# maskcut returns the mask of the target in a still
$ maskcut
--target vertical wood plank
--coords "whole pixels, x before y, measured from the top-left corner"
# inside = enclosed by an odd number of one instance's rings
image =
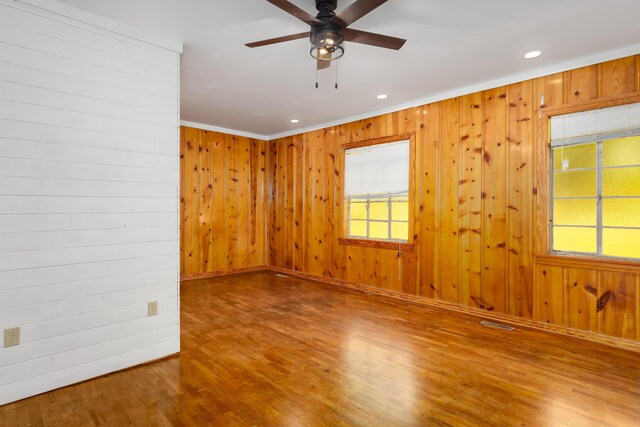
[[[294,232],[293,240],[294,253],[293,268],[298,271],[303,271],[304,265],[304,235],[305,213],[304,208],[305,198],[305,194],[303,190],[304,186],[304,178],[305,168],[303,142],[302,138],[299,134],[298,136],[293,137],[294,153],[293,172],[294,178],[294,190],[293,194],[294,198],[293,202],[294,204],[293,226]]]
[[[198,224],[199,183],[199,165],[198,167],[199,154],[198,150],[200,133],[194,129],[186,129],[185,136],[185,156],[184,160],[185,168],[184,195],[185,201],[184,206],[185,214],[183,219],[184,245],[184,273],[188,275],[197,273],[199,269],[199,262],[200,254],[198,244],[199,229]]]
[[[303,145],[304,147],[304,162],[305,166],[304,185],[304,203],[305,221],[303,245],[304,245],[304,271],[309,273],[313,272],[311,260],[315,255],[314,249],[316,248],[312,245],[313,237],[313,208],[314,188],[313,184],[314,168],[314,163],[315,154],[313,151],[313,136],[308,133],[304,135]]]
[[[211,263],[212,255],[212,243],[211,239],[213,212],[212,206],[213,192],[213,180],[211,166],[211,148],[210,133],[206,132],[200,134],[198,150],[199,157],[198,161],[199,175],[199,202],[198,235],[199,239],[198,248],[200,255],[198,262],[198,272],[213,272]]]
[[[537,297],[535,307],[534,319],[538,321],[558,325],[564,325],[563,315],[564,311],[564,287],[565,289],[563,267],[557,266],[537,265],[536,281]]]
[[[418,295],[418,289],[420,282],[420,266],[422,261],[419,255],[421,245],[420,226],[420,215],[421,193],[419,185],[419,181],[422,174],[422,163],[419,159],[422,154],[422,148],[420,144],[422,130],[420,126],[422,112],[420,108],[410,108],[398,114],[399,122],[393,130],[393,135],[414,132],[409,168],[409,195],[410,205],[409,218],[410,224],[408,233],[414,244],[415,250],[400,255],[398,264],[398,255],[395,253],[394,262],[402,269],[397,280],[401,280],[401,292],[412,295]],[[395,270],[392,275],[391,258],[389,258],[389,279],[393,287],[396,281]]]
[[[335,157],[334,161],[333,182],[335,199],[332,201],[333,205],[333,235],[334,257],[334,277],[345,280],[346,274],[347,250],[346,246],[339,243],[338,238],[347,236],[346,227],[346,222],[343,209],[344,199],[343,181],[344,177],[344,161],[341,146],[344,136],[342,127],[333,127],[333,153]]]
[[[278,159],[278,148],[280,144],[279,140],[269,142],[269,186],[269,211],[269,230],[268,234],[269,248],[268,264],[275,266],[278,266],[277,261],[277,243],[276,239],[277,233],[277,224],[278,210],[282,201],[278,200],[277,195]]]
[[[595,270],[576,268],[565,268],[565,307],[564,320],[566,326],[584,330],[593,331],[597,331],[596,307],[598,284],[597,282],[598,272]]]
[[[226,218],[227,266],[227,270],[232,270],[235,268],[236,258],[238,254],[238,185],[239,177],[237,159],[237,153],[238,147],[236,142],[238,137],[227,135],[225,137],[226,151],[225,156],[226,180],[225,196]]]
[[[571,103],[579,103],[595,99],[598,97],[598,68],[597,64],[592,66],[584,67],[569,71],[565,73],[568,77],[568,81],[566,97],[566,102]]]
[[[530,102],[532,91],[531,81],[513,85],[508,88],[508,134],[507,139],[509,164],[507,172],[508,186],[508,235],[507,246],[508,268],[508,285],[507,289],[509,314],[528,319],[532,318],[533,304],[532,238],[533,228],[532,202],[534,173],[533,160],[533,145],[527,142],[532,140],[533,135],[532,120],[533,111]]]
[[[325,243],[324,239],[325,219],[324,213],[325,197],[324,165],[326,152],[326,148],[324,144],[324,130],[313,131],[313,173],[312,177],[313,181],[313,191],[314,193],[312,201],[313,226],[312,230],[313,236],[313,244],[312,274],[323,276],[325,268]]]
[[[186,133],[187,131],[185,127],[180,127],[180,159],[179,163],[180,171],[180,247],[180,274],[181,276],[185,275],[185,267],[186,263],[185,258],[186,251],[185,244],[186,235],[185,224],[187,196],[185,190],[186,176],[186,165],[185,161],[186,143]]]
[[[210,263],[212,267],[212,271],[225,271],[227,267],[226,213],[225,199],[226,187],[226,166],[225,162],[226,150],[224,135],[219,133],[209,132],[207,137],[210,139],[211,161],[213,179],[212,200],[211,251]]]
[[[236,165],[237,173],[237,222],[236,253],[234,261],[234,269],[247,268],[249,264],[251,250],[250,249],[251,220],[250,216],[251,198],[250,188],[251,184],[250,175],[250,146],[248,138],[240,137],[236,137],[234,141],[236,148],[237,161]]]
[[[618,272],[613,272],[603,271],[601,285],[598,294],[598,300],[596,307],[598,314],[598,331],[605,334],[622,338],[635,339],[637,334],[636,327],[638,314],[636,310],[636,303],[638,299],[637,290],[637,275]]]
[[[609,97],[632,93],[638,90],[636,82],[636,76],[638,74],[636,57],[627,57],[603,63],[600,66],[600,92],[602,97]]]
[[[459,238],[458,233],[459,221],[459,165],[460,153],[459,148],[460,130],[459,126],[460,100],[456,98],[442,103],[441,118],[443,123],[441,129],[441,161],[440,166],[441,172],[440,189],[439,193],[441,198],[440,221],[440,240],[439,245],[442,251],[440,258],[440,293],[443,300],[458,303],[460,298],[459,291]]]
[[[323,169],[324,180],[323,209],[323,220],[324,226],[322,238],[325,245],[325,258],[323,271],[323,275],[329,277],[336,277],[337,264],[335,258],[335,247],[337,242],[334,238],[336,224],[334,220],[335,216],[335,204],[336,196],[334,179],[335,181],[336,158],[334,147],[335,129],[329,128],[324,131],[323,139],[326,150]]]
[[[460,280],[461,304],[478,307],[483,304],[482,289],[482,255],[483,251],[482,238],[482,165],[483,159],[482,136],[482,97],[480,93],[462,97],[460,118],[461,132],[461,155],[460,200],[459,204],[460,214]]]
[[[484,253],[483,258],[482,290],[484,308],[488,310],[495,310],[503,313],[507,312],[506,287],[507,276],[506,261],[506,234],[507,214],[506,205],[507,173],[506,169],[508,152],[506,148],[506,127],[507,101],[506,87],[483,92],[483,114],[484,118],[483,135],[483,238]]]
[[[439,189],[440,171],[440,115],[441,103],[426,105],[422,107],[422,122],[423,130],[417,142],[421,144],[423,153],[420,160],[422,164],[422,172],[420,181],[422,198],[420,205],[421,216],[420,221],[422,235],[420,243],[421,250],[420,257],[422,261],[421,278],[421,288],[420,295],[426,297],[440,299],[439,272],[439,231],[440,193]]]
[[[283,211],[284,215],[283,234],[284,247],[282,249],[284,253],[284,262],[283,267],[293,270],[294,262],[294,256],[295,248],[293,239],[294,233],[294,220],[295,206],[294,183],[295,175],[294,171],[295,145],[292,137],[285,138],[285,163],[282,176],[284,190]]]

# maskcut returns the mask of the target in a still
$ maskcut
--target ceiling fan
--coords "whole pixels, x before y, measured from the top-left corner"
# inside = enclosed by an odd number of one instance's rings
[[[317,70],[329,68],[331,61],[338,59],[344,54],[343,42],[347,41],[385,48],[399,50],[407,40],[394,37],[347,28],[356,21],[383,4],[388,0],[357,0],[338,15],[334,12],[337,6],[337,0],[315,0],[318,13],[315,17],[286,0],[267,0],[267,1],[309,25],[310,31],[259,41],[245,44],[252,48],[305,38],[309,37],[311,42],[311,56],[317,60]]]

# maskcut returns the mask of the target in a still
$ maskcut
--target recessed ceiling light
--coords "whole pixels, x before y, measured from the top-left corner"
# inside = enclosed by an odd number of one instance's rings
[[[377,99],[381,100],[389,98],[388,97],[388,95],[384,94],[379,94],[381,95],[377,95]]]
[[[291,119],[290,122],[294,124],[299,123],[299,120],[297,119]]]
[[[542,53],[541,51],[537,50],[535,51],[531,51],[526,53],[524,56],[525,59],[531,59],[539,57]]]

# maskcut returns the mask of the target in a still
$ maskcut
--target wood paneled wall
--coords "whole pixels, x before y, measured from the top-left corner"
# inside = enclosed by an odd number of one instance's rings
[[[573,70],[355,122],[276,140],[269,142],[269,179],[268,262],[274,266],[507,314],[523,318],[632,338],[638,329],[637,316],[620,315],[620,311],[638,310],[638,281],[617,270],[615,264],[599,263],[573,272],[570,261],[555,260],[556,269],[546,270],[536,263],[534,239],[547,224],[536,224],[537,210],[546,209],[545,200],[537,200],[536,178],[543,170],[536,171],[536,148],[540,145],[538,115],[544,95],[544,106],[575,105],[594,100],[638,92],[640,88],[640,55]],[[415,244],[413,251],[352,246],[339,243],[342,172],[338,157],[340,144],[409,132],[416,134],[416,157],[414,215],[413,229]],[[616,315],[597,315],[584,319],[584,304],[592,311],[598,308],[590,302],[571,295],[573,283],[585,291],[611,289],[621,302]],[[564,289],[551,309],[544,294]],[[548,316],[548,310],[563,314],[562,319]],[[534,271],[542,268],[546,273],[534,275]]]
[[[266,264],[267,171],[267,146],[265,141],[197,129],[182,127],[180,160],[181,181],[181,273],[183,277],[209,273],[233,271]]]

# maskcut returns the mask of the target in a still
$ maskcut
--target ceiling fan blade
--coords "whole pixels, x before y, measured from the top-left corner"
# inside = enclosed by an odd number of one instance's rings
[[[248,47],[252,48],[259,47],[267,45],[289,41],[310,37],[310,32],[302,32],[304,33],[299,33],[270,39],[244,44]]]
[[[330,68],[331,62],[332,61],[321,60],[317,60],[317,70],[321,70],[325,69]]]
[[[338,15],[335,16],[330,20],[334,23],[344,28],[350,25],[370,12],[384,3],[389,0],[357,0],[349,6]]]
[[[323,23],[315,17],[286,0],[266,0],[270,3],[290,14],[311,26],[318,25],[322,25]]]
[[[399,38],[352,29],[345,29],[344,34],[345,40],[352,42],[380,47],[390,49],[398,50],[405,44],[406,40]]]

